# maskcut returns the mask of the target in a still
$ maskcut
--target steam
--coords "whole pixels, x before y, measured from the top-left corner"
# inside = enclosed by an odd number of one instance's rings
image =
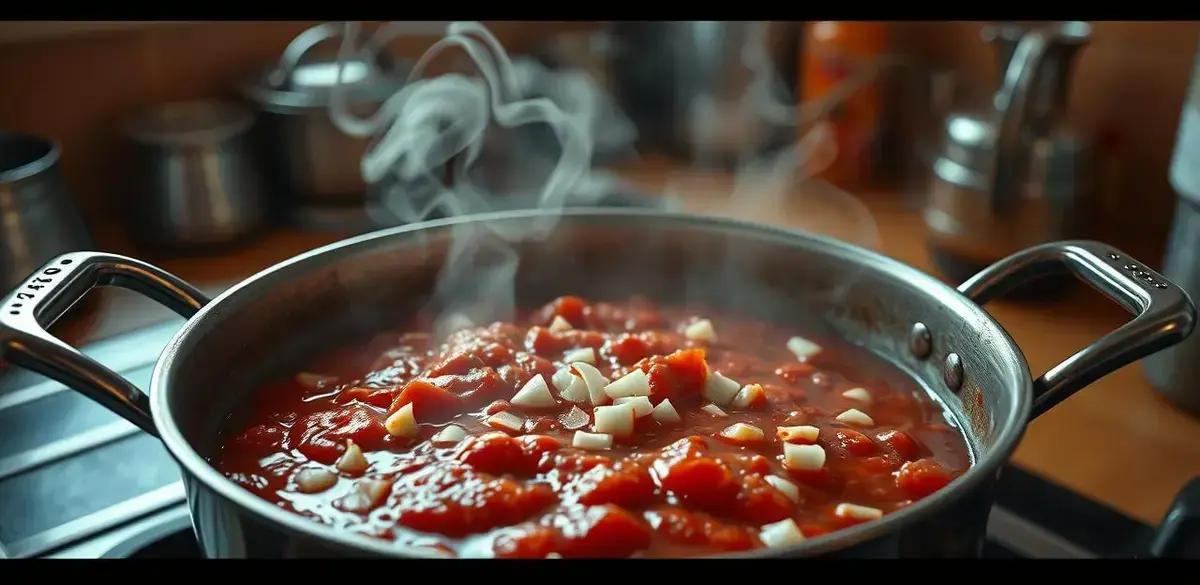
[[[339,51],[338,82],[332,94],[331,119],[343,132],[373,140],[360,166],[364,179],[378,191],[378,203],[393,221],[408,223],[434,218],[494,211],[503,207],[560,210],[570,201],[585,202],[603,194],[605,175],[591,171],[594,140],[627,141],[637,132],[627,122],[601,126],[596,123],[604,107],[587,75],[571,72],[554,76],[556,100],[521,96],[533,77],[548,78],[533,65],[515,66],[495,37],[479,22],[455,22],[416,62],[402,88],[369,115],[360,117],[351,111],[346,72],[352,59],[375,62],[373,53],[410,28],[383,24],[360,46],[361,25],[347,22]],[[710,96],[702,96],[692,105],[693,138],[708,141],[732,134],[742,150],[731,187],[717,206],[703,212],[776,224],[782,216],[801,218],[788,226],[826,234],[870,247],[878,245],[878,231],[871,215],[857,198],[811,178],[830,164],[837,155],[833,132],[824,116],[876,72],[869,68],[820,101],[796,106],[775,98],[779,84],[766,48],[766,23],[756,23],[739,57],[752,76],[743,95],[726,111]],[[440,337],[468,325],[516,317],[515,283],[519,259],[514,244],[546,239],[558,222],[553,212],[529,223],[499,222],[461,224],[452,229],[450,246],[429,305],[436,316],[435,331]],[[559,156],[539,184],[498,194],[496,184],[478,187],[478,163],[497,132],[523,132],[532,127],[549,128],[557,143]],[[787,306],[768,291],[753,286],[753,259],[742,258],[733,247],[721,258],[707,259],[718,277],[710,273],[685,284],[688,297],[705,297],[715,283],[740,282],[725,294],[731,306]],[[435,62],[452,51],[466,54],[476,74],[453,72],[425,78]],[[766,133],[744,132],[763,123],[785,129],[798,139],[780,148],[767,148]],[[700,185],[675,182],[665,188],[667,199],[694,198]]]
[[[331,117],[339,129],[352,135],[378,137],[362,159],[362,174],[368,183],[383,185],[382,203],[402,223],[421,221],[437,215],[456,216],[495,210],[499,194],[476,187],[470,173],[484,146],[485,133],[492,122],[509,131],[525,125],[544,124],[552,130],[560,148],[559,159],[536,193],[511,193],[507,199],[519,205],[533,198],[525,207],[560,209],[591,167],[590,104],[569,113],[547,98],[524,99],[520,94],[516,69],[497,39],[479,22],[458,22],[448,25],[445,37],[433,44],[411,69],[404,87],[367,118],[356,117],[349,109],[343,76],[361,30],[357,23],[347,23],[339,55],[339,77],[332,98]],[[464,325],[515,317],[514,282],[519,259],[511,244],[524,240],[546,238],[558,221],[552,213],[528,223],[473,223],[453,227],[450,248],[431,301],[439,313],[434,330],[441,336]],[[482,79],[451,73],[427,79],[420,78],[436,58],[454,49],[462,50],[470,59]],[[401,30],[384,26],[363,46],[384,47]]]

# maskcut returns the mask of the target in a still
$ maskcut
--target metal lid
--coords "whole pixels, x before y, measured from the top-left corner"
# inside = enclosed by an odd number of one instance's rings
[[[253,123],[253,114],[246,108],[234,102],[207,100],[183,102],[172,102],[155,105],[139,112],[126,121],[124,128],[126,135],[140,143],[161,146],[209,145],[225,141],[246,131]]]

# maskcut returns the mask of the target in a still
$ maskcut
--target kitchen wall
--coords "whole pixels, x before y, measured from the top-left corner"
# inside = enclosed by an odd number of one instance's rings
[[[312,22],[267,21],[263,22],[157,23],[1,23],[0,33],[0,127],[54,137],[64,145],[63,164],[72,189],[100,232],[101,243],[119,250],[127,244],[116,223],[95,220],[120,217],[123,203],[122,174],[127,167],[128,150],[116,131],[122,118],[139,107],[156,101],[227,95],[239,78],[275,59],[289,40]],[[1073,77],[1071,104],[1074,120],[1100,141],[1102,213],[1096,218],[1096,233],[1141,253],[1157,254],[1171,219],[1173,197],[1166,176],[1180,110],[1200,35],[1200,22],[1099,22],[1094,25],[1094,41],[1080,54]],[[894,24],[895,49],[957,71],[965,94],[978,102],[992,90],[996,74],[992,49],[979,39],[980,22],[906,22]],[[587,23],[502,23],[488,23],[509,49],[520,53],[555,30],[595,26]],[[398,52],[416,56],[428,45],[429,38],[411,38],[397,43]],[[61,29],[77,28],[64,36]]]

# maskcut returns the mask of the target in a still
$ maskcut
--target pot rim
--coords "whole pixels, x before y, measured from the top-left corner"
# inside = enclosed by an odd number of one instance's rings
[[[1018,390],[1007,415],[1012,422],[1000,430],[992,447],[965,472],[937,492],[879,520],[859,524],[804,541],[799,545],[783,549],[760,549],[714,555],[705,558],[758,558],[782,556],[810,556],[828,553],[871,540],[928,517],[990,480],[1014,451],[1028,423],[1032,406],[1032,381],[1024,355],[1006,330],[988,312],[952,287],[911,266],[878,253],[836,239],[799,230],[770,226],[743,220],[688,213],[632,208],[626,209],[581,207],[559,210],[525,210],[497,212],[434,220],[384,229],[328,244],[279,262],[231,286],[191,317],[166,345],[152,372],[150,398],[153,419],[162,441],[187,476],[262,521],[318,541],[358,553],[386,556],[443,557],[431,552],[358,535],[316,522],[278,507],[248,491],[222,475],[186,440],[171,414],[169,397],[174,363],[182,359],[180,348],[202,320],[220,304],[233,302],[255,282],[325,254],[371,242],[465,223],[534,218],[555,215],[575,217],[588,216],[647,217],[699,227],[723,229],[793,245],[817,246],[819,253],[855,257],[866,267],[893,273],[918,285],[928,295],[957,314],[967,313],[996,329],[1006,343],[1000,350],[1009,353],[1007,377],[1012,378]]]

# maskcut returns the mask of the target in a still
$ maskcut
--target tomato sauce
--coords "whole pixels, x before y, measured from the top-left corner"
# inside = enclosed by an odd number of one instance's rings
[[[460,330],[438,343],[423,322],[320,358],[294,376],[266,386],[229,419],[212,463],[234,482],[285,509],[338,528],[450,556],[543,557],[694,556],[790,544],[892,513],[938,490],[971,465],[971,456],[959,429],[914,381],[886,363],[831,339],[794,345],[795,331],[716,312],[662,308],[640,299],[611,304],[564,296],[516,321]],[[615,408],[609,383],[618,379],[632,395]],[[614,408],[615,418],[599,420],[597,406]],[[593,389],[587,372],[598,372],[604,379]],[[527,387],[536,399],[514,397]]]

